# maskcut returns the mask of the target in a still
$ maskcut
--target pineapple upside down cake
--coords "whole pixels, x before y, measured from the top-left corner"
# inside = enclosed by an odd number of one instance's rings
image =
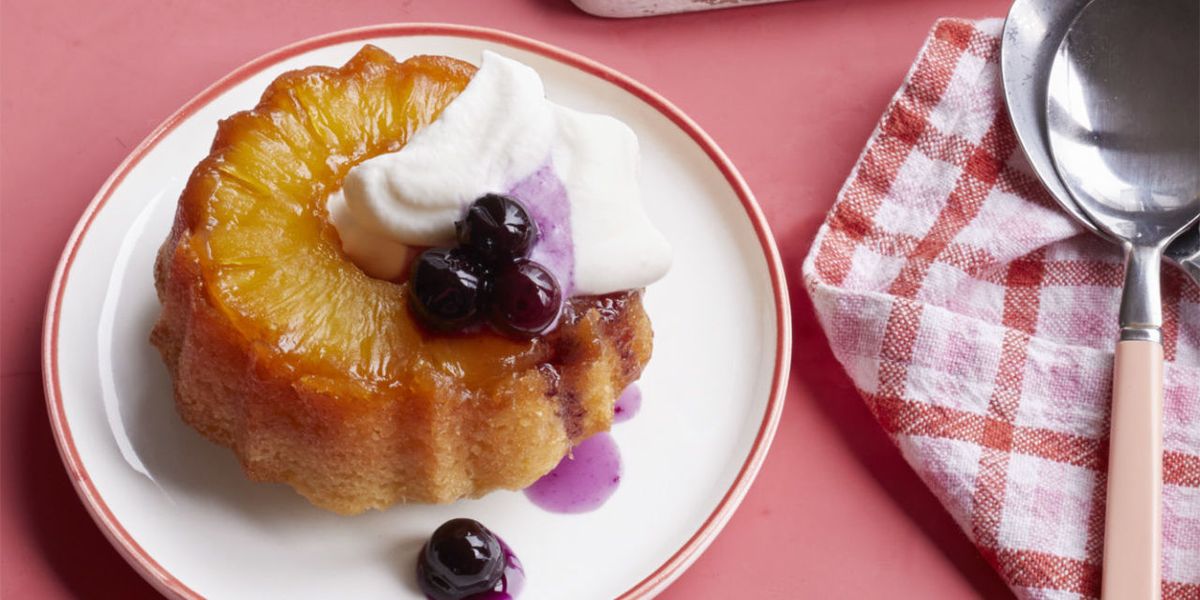
[[[663,276],[671,262],[670,247],[642,210],[636,175],[639,149],[633,131],[613,117],[580,112],[548,101],[536,70],[503,56],[485,51],[480,67],[449,57],[419,56],[400,62],[379,48],[367,45],[341,68],[315,67],[283,74],[268,87],[257,106],[221,121],[209,154],[193,171],[179,200],[174,224],[158,255],[154,276],[163,311],[151,335],[171,374],[178,414],[209,440],[233,449],[250,479],[287,483],[318,507],[349,514],[402,502],[442,503],[527,486],[552,469],[575,444],[611,426],[614,398],[640,375],[651,354],[652,330],[641,301],[643,287]]]

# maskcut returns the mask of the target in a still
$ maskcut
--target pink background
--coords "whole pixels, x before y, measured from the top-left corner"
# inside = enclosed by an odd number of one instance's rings
[[[595,58],[651,86],[691,115],[728,153],[756,193],[779,241],[792,291],[795,347],[787,404],[775,444],[750,495],[711,548],[663,597],[667,599],[743,597],[772,598],[1008,597],[1008,591],[902,459],[870,415],[828,349],[797,275],[817,227],[936,16],[1003,16],[1006,0],[815,0],[629,21],[604,20],[585,15],[564,0],[340,0],[334,3],[311,0],[164,2],[156,0],[0,1],[0,264],[2,268],[2,389],[0,443],[0,533],[3,544],[0,596],[15,598],[109,597],[150,599],[155,594],[113,551],[85,513],[66,477],[51,437],[44,406],[39,363],[41,317],[53,269],[74,223],[101,184],[131,148],[191,96],[242,63],[286,43],[333,30],[382,22],[439,21],[489,26],[534,37]]]

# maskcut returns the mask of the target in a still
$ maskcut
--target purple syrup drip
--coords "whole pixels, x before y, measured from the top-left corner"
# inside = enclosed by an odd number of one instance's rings
[[[559,513],[578,513],[589,512],[603,505],[615,491],[620,481],[622,468],[619,450],[611,435],[601,432],[582,442],[551,471],[525,490],[526,496],[536,505],[548,511]]]
[[[613,421],[615,423],[619,423],[627,421],[633,418],[640,410],[642,402],[642,396],[640,390],[636,384],[630,384],[621,394],[615,403]]]
[[[530,253],[530,259],[542,264],[557,278],[565,297],[569,297],[574,291],[574,257],[572,233],[570,223],[570,205],[565,188],[552,167],[549,162],[515,184],[507,193],[522,203],[539,227],[540,237]]]
[[[519,595],[524,586],[525,576],[522,564],[505,541],[497,536],[505,558],[505,568],[504,573],[494,589],[469,596],[463,600],[511,600]]]
[[[514,596],[506,592],[500,591],[489,591],[478,594],[475,594],[467,597],[465,600],[512,600]]]

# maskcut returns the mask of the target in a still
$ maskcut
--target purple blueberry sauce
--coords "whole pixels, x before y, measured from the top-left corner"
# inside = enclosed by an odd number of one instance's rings
[[[528,258],[545,266],[558,280],[564,296],[569,298],[574,290],[574,253],[570,217],[570,206],[566,191],[551,164],[547,163],[531,174],[516,183],[507,193],[520,201],[537,224],[540,231],[540,238],[534,245]]]
[[[621,478],[622,467],[619,449],[609,433],[599,433],[577,445],[553,470],[526,489],[525,494],[534,504],[550,512],[575,514],[592,511],[604,504],[617,488]]]
[[[619,423],[627,421],[631,419],[639,412],[642,402],[642,398],[640,390],[636,384],[630,384],[621,394],[615,403],[613,421],[615,423]]]
[[[519,595],[524,586],[525,576],[522,564],[511,549],[503,540],[498,538],[505,557],[505,565],[504,574],[493,590],[469,596],[463,600],[511,600]]]

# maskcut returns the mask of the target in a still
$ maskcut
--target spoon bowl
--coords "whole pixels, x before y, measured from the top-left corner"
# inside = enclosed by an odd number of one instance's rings
[[[1046,110],[1049,139],[1058,172],[1082,212],[1101,229],[1117,239],[1140,245],[1154,245],[1172,239],[1200,215],[1200,106],[1198,101],[1200,37],[1195,36],[1198,4],[1190,0],[1171,0],[1154,9],[1121,0],[1096,0],[1079,14],[1058,48],[1048,80]],[[1122,43],[1113,38],[1137,36],[1136,42]]]
[[[1035,173],[1050,194],[1065,211],[1090,230],[1112,241],[1112,236],[1100,229],[1079,207],[1062,182],[1051,158],[1047,130],[1046,107],[1047,74],[1056,55],[1059,44],[1076,17],[1089,0],[1015,0],[1005,22],[1000,60],[1005,102],[1014,131]],[[1166,257],[1180,266],[1200,285],[1200,227],[1192,226],[1171,242],[1165,251]]]

